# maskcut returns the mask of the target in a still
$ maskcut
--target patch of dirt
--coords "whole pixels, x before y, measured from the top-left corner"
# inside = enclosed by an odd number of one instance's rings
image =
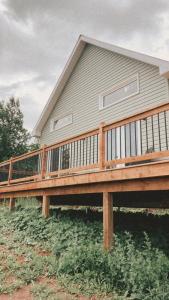
[[[21,255],[20,256],[16,256],[16,259],[19,264],[21,264],[25,263],[25,257]]]
[[[15,281],[16,283],[16,278],[14,276],[10,275],[5,278],[5,283],[9,285],[14,283]]]
[[[41,251],[37,251],[37,254],[40,256],[49,256],[52,254],[50,252],[43,250],[39,250]]]
[[[55,279],[51,278],[39,277],[36,282],[39,284],[45,285],[52,289],[55,293],[56,296],[57,294],[58,299],[67,300],[97,300],[97,299],[94,295],[92,298],[88,298],[80,295],[72,295],[65,292],[63,288],[60,287]],[[0,296],[0,300],[33,300],[34,298],[31,292],[32,285],[27,285],[29,286],[25,286],[13,292],[11,295],[7,294],[1,294]],[[11,278],[8,278],[11,283],[12,283],[12,275]]]
[[[84,297],[86,296],[76,295],[72,295],[66,292],[65,292],[63,288],[59,286],[56,280],[52,278],[39,277],[37,281],[40,284],[44,284],[51,288],[53,290],[54,290],[59,299],[68,300],[98,300],[94,297],[92,298]]]
[[[11,295],[0,295],[0,300],[33,300],[33,296],[31,294],[31,290],[30,286],[26,286],[24,287],[20,289],[19,289]]]
[[[6,252],[6,250],[7,250],[5,245],[0,245],[0,252]]]

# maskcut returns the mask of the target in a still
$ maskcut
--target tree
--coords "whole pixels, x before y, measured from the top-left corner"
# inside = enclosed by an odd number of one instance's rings
[[[30,135],[23,125],[23,113],[21,112],[19,100],[17,100],[13,98],[11,98],[7,103],[3,101],[0,101],[0,161],[6,160],[14,156],[20,155],[26,152],[30,149],[29,141],[30,139]]]

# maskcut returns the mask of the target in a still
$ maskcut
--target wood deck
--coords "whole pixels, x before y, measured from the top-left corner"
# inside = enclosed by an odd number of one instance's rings
[[[110,248],[112,240],[112,213],[113,193],[122,192],[151,191],[169,190],[169,120],[167,116],[169,109],[169,104],[164,104],[146,111],[108,125],[101,123],[100,127],[50,146],[44,146],[40,149],[11,159],[0,164],[0,199],[6,198],[10,198],[10,211],[15,207],[15,197],[32,196],[43,196],[43,216],[49,217],[50,196],[58,196],[90,194],[101,194],[103,199],[104,244],[106,249]],[[130,144],[127,146],[126,139],[127,135],[124,136],[125,148],[125,154],[121,144],[123,135],[128,127]],[[115,154],[119,158],[113,158],[114,153],[112,152],[114,140],[112,139],[113,133],[116,141],[115,148]],[[142,129],[142,119],[146,127]],[[138,134],[138,128],[143,131]],[[157,124],[153,122],[157,118]],[[140,146],[138,147],[138,136]],[[126,152],[130,150],[130,155]],[[148,151],[151,147],[151,153]],[[132,136],[134,131],[135,137]]]

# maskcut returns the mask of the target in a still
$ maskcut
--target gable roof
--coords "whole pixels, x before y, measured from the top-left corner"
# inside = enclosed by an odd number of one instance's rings
[[[128,57],[134,59],[153,65],[158,67],[160,76],[164,76],[165,78],[169,78],[169,61],[164,60],[147,55],[137,52],[123,48],[107,43],[103,42],[81,35],[80,35],[76,44],[57,82],[52,93],[51,94],[45,106],[35,127],[32,133],[33,136],[41,137],[41,132],[47,120],[64,88],[64,87],[70,76],[75,66],[81,55],[86,44],[90,44],[111,51]]]

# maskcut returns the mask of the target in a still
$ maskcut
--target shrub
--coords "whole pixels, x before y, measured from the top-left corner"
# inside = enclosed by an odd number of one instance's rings
[[[55,210],[52,217],[46,220],[41,215],[37,209],[25,209],[21,208],[12,214],[5,212],[0,220],[0,228],[7,226],[19,233],[20,239],[24,242],[28,243],[30,241],[38,243],[44,247],[48,247],[56,255],[56,260],[52,261],[49,273],[53,275],[57,274],[58,279],[69,288],[73,286],[81,290],[85,293],[114,293],[131,299],[144,300],[169,300],[169,287],[168,283],[169,271],[168,245],[167,238],[163,232],[163,238],[155,232],[155,234],[139,233],[132,234],[127,232],[121,232],[116,230],[115,240],[115,244],[111,252],[107,253],[102,248],[102,221],[89,214],[89,218],[84,212],[77,215],[77,212],[62,212]],[[30,276],[37,276],[38,273]]]
[[[81,246],[77,248],[73,248],[68,252],[64,254],[60,257],[58,269],[58,276],[61,276],[72,282],[80,284],[82,290],[86,290],[85,282],[90,290],[97,290],[108,293],[117,291],[116,292],[139,299],[152,299],[150,295],[154,295],[154,299],[163,299],[162,296],[169,295],[169,288],[166,289],[168,282],[169,260],[162,252],[156,249],[153,249],[147,235],[145,235],[145,240],[142,246],[142,249],[138,250],[132,239],[132,236],[126,233],[123,237],[123,241],[116,236],[115,248],[109,253],[105,253],[100,247],[100,245]]]

